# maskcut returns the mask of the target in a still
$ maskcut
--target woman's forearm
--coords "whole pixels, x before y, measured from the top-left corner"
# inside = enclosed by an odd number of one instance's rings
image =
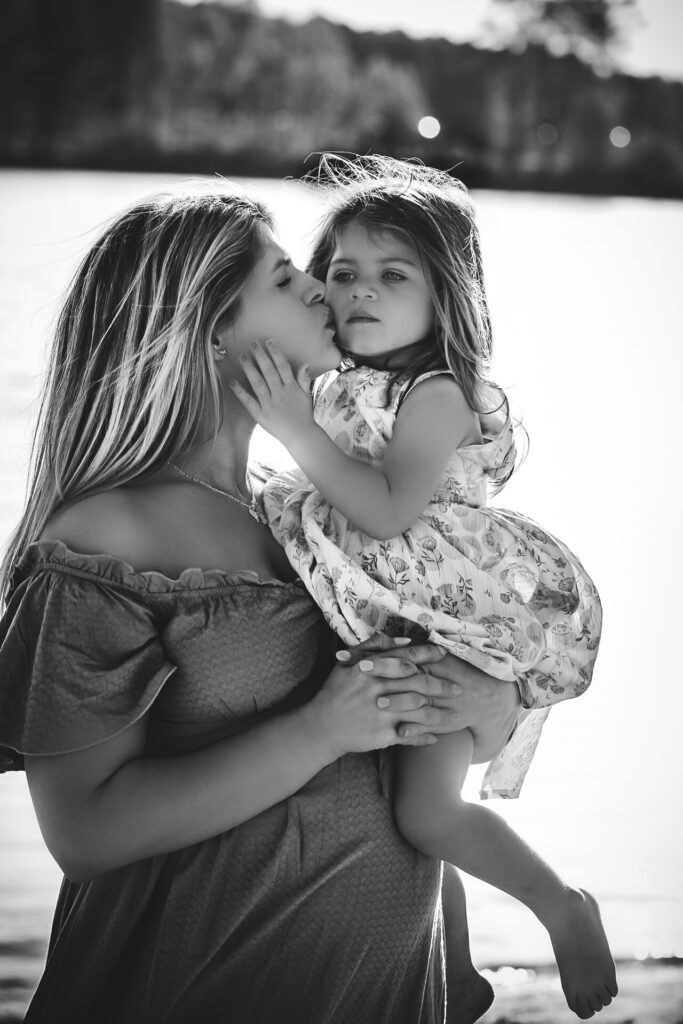
[[[165,758],[136,757],[125,762],[101,783],[84,794],[73,787],[73,799],[64,798],[54,810],[54,828],[50,828],[50,809],[36,805],[48,845],[68,877],[82,881],[130,863],[188,846],[235,827],[293,794],[337,756],[329,744],[316,737],[314,723],[310,721],[310,704],[299,709],[279,715],[240,734],[188,755]],[[31,765],[27,765],[32,794],[41,803],[41,775],[56,758],[42,758],[38,778]],[[70,755],[69,773],[89,770],[88,762],[99,753],[95,749]],[[49,801],[51,793],[47,789],[42,799]]]

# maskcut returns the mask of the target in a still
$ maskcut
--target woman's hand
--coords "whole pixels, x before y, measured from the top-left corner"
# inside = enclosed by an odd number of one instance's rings
[[[314,699],[302,709],[307,739],[316,747],[325,749],[325,760],[334,760],[343,754],[382,748],[395,744],[421,746],[436,742],[436,734],[456,730],[458,714],[446,705],[438,706],[435,695],[442,695],[444,683],[434,676],[423,674],[428,666],[434,667],[444,656],[444,650],[429,644],[407,650],[386,650],[371,657],[357,658],[354,664],[336,667]]]
[[[315,424],[308,372],[306,368],[302,369],[299,380],[294,376],[290,364],[277,348],[273,340],[269,338],[263,346],[257,340],[250,345],[251,357],[243,354],[240,358],[241,366],[252,390],[253,396],[236,380],[230,382],[234,393],[256,422],[288,448],[305,438],[306,434]]]
[[[450,653],[438,659],[422,663],[421,676],[411,682],[411,689],[440,709],[449,709],[453,712],[452,727],[441,732],[470,728],[475,742],[473,761],[479,763],[488,761],[501,750],[514,728],[521,705],[519,690],[515,683],[499,680]],[[382,656],[397,644],[410,643],[402,638],[390,639],[377,635],[348,651],[339,651],[346,664],[353,664],[370,651],[382,650]],[[402,659],[413,658],[416,663],[421,662],[422,645],[406,647],[401,653]],[[400,711],[409,705],[405,694],[396,694],[390,698],[390,710]]]

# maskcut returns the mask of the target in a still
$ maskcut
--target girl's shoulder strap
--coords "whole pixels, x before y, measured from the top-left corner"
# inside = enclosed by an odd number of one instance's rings
[[[452,378],[453,376],[450,370],[446,369],[435,369],[420,374],[414,377],[407,374],[400,377],[395,383],[392,396],[392,405],[396,413],[401,405],[416,386],[428,379],[438,376],[446,375]]]

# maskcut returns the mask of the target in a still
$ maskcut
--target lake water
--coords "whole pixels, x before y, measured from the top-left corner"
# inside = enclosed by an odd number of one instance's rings
[[[522,412],[531,440],[530,455],[496,503],[523,511],[566,540],[587,566],[603,595],[605,631],[592,687],[586,695],[553,710],[520,800],[495,806],[563,875],[595,892],[617,957],[683,956],[683,857],[681,737],[683,718],[683,675],[676,653],[683,615],[683,577],[680,385],[683,367],[679,293],[683,251],[683,203],[627,199],[597,199],[484,192],[476,194],[496,343],[495,376]],[[0,540],[4,541],[20,513],[44,344],[60,293],[96,227],[126,204],[175,180],[169,176],[100,173],[0,171]],[[21,774],[0,778],[0,1006],[7,1015],[21,1007],[40,969],[60,875],[41,841]],[[483,884],[467,881],[473,949],[479,964],[545,963],[552,958],[547,936],[525,908]],[[322,200],[313,192],[277,182],[250,183],[276,211],[282,238],[296,262],[304,259]],[[480,769],[467,784],[474,797]]]

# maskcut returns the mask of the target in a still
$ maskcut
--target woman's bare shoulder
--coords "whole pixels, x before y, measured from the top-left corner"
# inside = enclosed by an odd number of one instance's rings
[[[122,487],[118,487],[85,497],[58,511],[48,520],[40,536],[41,540],[60,540],[73,551],[85,554],[112,554],[135,566],[144,562],[149,552],[150,530],[148,520],[134,492]]]

